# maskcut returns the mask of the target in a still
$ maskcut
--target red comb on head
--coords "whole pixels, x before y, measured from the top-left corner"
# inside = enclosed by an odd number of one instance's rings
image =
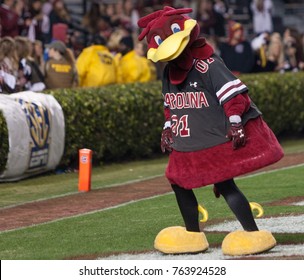
[[[141,40],[147,35],[151,28],[151,27],[156,20],[162,16],[167,16],[184,14],[191,13],[193,9],[189,8],[184,8],[176,9],[168,6],[164,6],[163,10],[159,10],[152,13],[146,16],[145,16],[138,20],[138,25],[140,28],[144,28],[144,29],[138,37],[139,40]]]

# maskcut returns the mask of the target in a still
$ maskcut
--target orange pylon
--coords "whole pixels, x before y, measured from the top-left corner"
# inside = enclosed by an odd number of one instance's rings
[[[79,152],[79,176],[78,191],[86,192],[90,191],[91,187],[91,182],[92,162],[92,150],[88,149],[80,149]]]

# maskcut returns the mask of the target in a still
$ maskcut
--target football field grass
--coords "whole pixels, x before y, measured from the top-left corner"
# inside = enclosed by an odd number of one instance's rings
[[[183,224],[175,199],[172,193],[130,202],[114,207],[42,224],[34,225],[25,228],[0,232],[0,259],[34,259],[51,259],[96,258],[116,253],[144,252],[153,250],[153,244],[156,234],[162,229],[169,226]],[[265,217],[285,217],[304,214],[304,205],[284,204],[278,202],[288,198],[304,197],[303,185],[304,173],[304,165],[294,167],[257,174],[236,179],[239,186],[250,201],[258,202],[264,207]],[[60,175],[48,174],[16,182],[0,184],[0,208],[5,208],[33,201],[41,200],[78,193],[78,173],[65,173]],[[163,175],[167,160],[166,156],[150,160],[115,164],[94,168],[92,178],[92,189],[97,189],[113,187],[130,182],[135,182]],[[206,226],[235,219],[222,198],[216,199],[213,194],[212,188],[210,186],[195,190],[199,201],[208,209],[209,219]],[[304,232],[294,233],[274,233],[279,244],[304,244]],[[285,153],[296,153],[304,151],[304,139],[282,143]],[[219,246],[225,235],[223,232],[213,233],[206,232],[210,246]]]
[[[0,233],[0,259],[52,259],[95,258],[115,253],[122,253],[143,252],[153,250],[153,242],[156,235],[161,229],[170,226],[183,224],[173,193],[132,202],[115,207],[73,217],[20,229]],[[291,168],[268,172],[244,178],[237,179],[238,185],[248,198],[248,200],[258,202],[264,207],[265,217],[278,216],[290,216],[304,214],[304,206],[290,205],[272,205],[271,202],[279,201],[285,198],[303,196],[303,183],[304,165]],[[199,201],[209,210],[209,220],[206,224],[213,224],[220,221],[233,219],[233,215],[222,198],[216,199],[213,194],[211,186],[195,190]],[[304,243],[304,232],[296,233],[274,234],[279,244],[291,244]],[[218,246],[224,238],[225,233],[206,233],[210,246]]]
[[[24,203],[32,201],[57,197],[77,193],[78,191],[78,172],[72,172],[68,173],[58,174],[50,173],[16,182],[0,183],[0,208]],[[155,177],[164,175],[165,168],[167,163],[167,156],[165,155],[154,159],[112,164],[93,168],[92,173],[92,189],[98,189],[116,186],[127,183],[139,181]],[[286,154],[304,152],[304,139],[298,139],[294,140],[289,140],[281,143]]]

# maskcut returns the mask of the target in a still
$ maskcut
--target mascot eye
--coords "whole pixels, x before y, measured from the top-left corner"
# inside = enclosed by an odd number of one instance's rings
[[[156,35],[154,38],[155,41],[157,45],[160,45],[163,41],[159,35]]]
[[[174,23],[171,25],[171,29],[173,33],[176,33],[181,31],[181,27],[178,25],[180,24]]]

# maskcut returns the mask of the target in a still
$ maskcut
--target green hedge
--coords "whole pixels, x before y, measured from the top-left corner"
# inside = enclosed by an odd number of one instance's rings
[[[9,148],[8,131],[7,124],[2,112],[0,110],[0,172],[2,172],[5,168],[6,165]]]
[[[303,132],[304,128],[304,72],[297,73],[286,73],[282,74],[274,73],[264,73],[253,75],[244,75],[240,78],[249,88],[249,92],[252,99],[262,112],[264,118],[277,136],[296,134]]]
[[[83,148],[93,149],[93,158],[95,164],[99,163],[146,157],[160,152],[159,144],[161,131],[163,123],[163,100],[161,94],[161,83],[159,82],[116,85],[95,89],[64,89],[47,92],[53,95],[62,106],[65,117],[66,134],[64,155],[61,162],[61,166],[78,166],[78,149]],[[280,74],[274,73],[266,74],[244,75],[239,78],[250,88],[250,95],[262,112],[265,120],[278,136],[285,134],[295,134],[304,131],[304,72]],[[1,138],[0,151],[0,171],[5,167],[8,150],[8,138],[6,124],[2,114],[0,114],[0,134]]]
[[[159,152],[159,143],[161,130],[163,123],[163,102],[160,90],[160,84],[156,82],[148,84],[116,85],[95,89],[80,89],[76,91],[66,90],[60,90],[49,92],[56,98],[63,108],[66,124],[66,135],[65,152],[62,161],[62,165],[77,165],[78,161],[78,150],[81,148],[88,148],[93,150],[93,158],[95,163],[115,161],[149,156],[155,153]]]

